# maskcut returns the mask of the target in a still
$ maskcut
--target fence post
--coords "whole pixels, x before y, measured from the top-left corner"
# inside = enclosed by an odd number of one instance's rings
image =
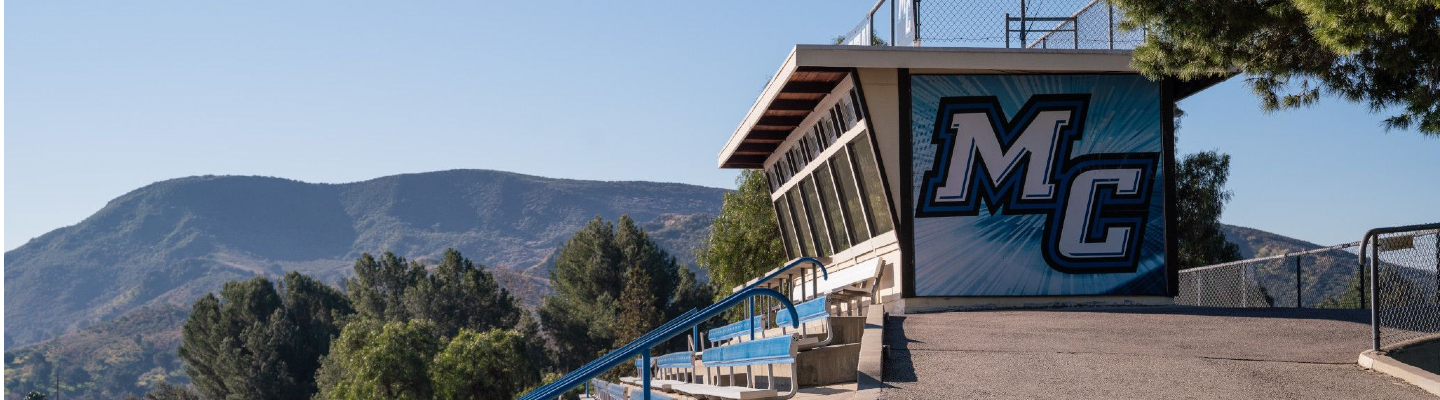
[[[1114,49],[1114,7],[1112,2],[1107,1],[1108,15],[1108,23],[1107,27],[1108,31],[1109,49],[1112,50]],[[1078,21],[1077,23],[1077,30],[1078,28]]]
[[[1026,12],[1026,4],[1025,0],[1020,0],[1020,21],[1021,25],[1019,33],[1020,35],[1020,45],[1022,49],[1028,47],[1027,37],[1026,32],[1027,34],[1028,26],[1026,20],[1027,15]]]
[[[1295,264],[1296,270],[1296,308],[1303,308],[1303,301],[1302,293],[1303,289],[1302,284],[1302,267],[1301,260],[1304,255],[1297,255]]]
[[[1366,309],[1366,291],[1368,287],[1366,283],[1365,271],[1366,267],[1364,263],[1365,241],[1362,241],[1360,251],[1362,253],[1361,262],[1358,267],[1357,273],[1359,281],[1358,293],[1360,309]]]
[[[1004,28],[1005,36],[1005,47],[1010,49],[1010,32],[1011,34],[1010,25],[1010,13],[1006,13],[1004,21],[1005,21],[1005,30]]]

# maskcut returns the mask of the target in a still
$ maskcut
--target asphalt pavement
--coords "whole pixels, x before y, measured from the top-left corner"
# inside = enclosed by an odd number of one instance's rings
[[[1434,399],[1428,393],[1397,379],[1358,367],[1357,356],[1371,345],[1367,310],[1264,309],[1175,307],[1085,308],[955,312],[893,316],[887,320],[885,341],[890,349],[885,365],[885,387],[880,394],[881,399],[1035,398],[1154,399],[1158,398],[1373,399]]]

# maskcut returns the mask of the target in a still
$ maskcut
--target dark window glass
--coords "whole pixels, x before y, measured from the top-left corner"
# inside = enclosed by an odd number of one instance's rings
[[[840,102],[837,107],[840,111],[845,123],[846,131],[857,123],[857,119],[854,113],[853,103],[848,96],[841,98]]]
[[[851,149],[862,190],[869,206],[871,221],[875,234],[887,232],[893,229],[893,224],[889,211],[887,198],[880,175],[868,132],[859,136],[851,142]]]
[[[845,219],[836,194],[836,190],[829,166],[822,162],[812,175],[816,184],[816,191],[822,205],[828,221],[828,229],[835,252],[841,251],[850,247],[851,242],[848,236]]]
[[[817,255],[811,234],[810,227],[805,218],[805,211],[798,184],[790,188],[792,189],[785,196],[789,203],[792,218],[792,222],[795,226],[795,233],[798,240],[799,248],[802,255],[807,256],[813,256]]]
[[[798,257],[798,253],[795,248],[793,229],[788,205],[783,194],[780,199],[775,201],[774,205],[776,210],[779,222],[779,227],[787,256],[792,259]]]
[[[866,115],[862,106],[859,96],[858,91],[852,88],[850,92],[852,107],[856,116],[857,121],[861,119],[865,119]]]
[[[848,152],[843,150],[835,153],[830,162],[832,169],[835,173],[841,199],[850,222],[847,227],[855,243],[863,242],[871,237],[866,215],[862,204],[865,200],[859,191]]]
[[[830,243],[828,231],[826,228],[826,219],[823,213],[821,203],[817,196],[813,176],[807,176],[799,183],[803,194],[808,218],[816,244],[816,249],[820,256],[828,256],[832,254],[834,250]]]

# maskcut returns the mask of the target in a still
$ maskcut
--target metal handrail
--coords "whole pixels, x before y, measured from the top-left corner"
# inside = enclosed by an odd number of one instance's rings
[[[783,294],[773,289],[757,287],[751,287],[734,294],[702,310],[671,322],[628,344],[564,376],[555,382],[540,387],[520,397],[520,399],[534,400],[554,398],[589,381],[589,380],[635,356],[641,356],[643,365],[650,365],[650,348],[675,337],[734,306],[755,296],[763,295],[775,298],[785,306],[791,314],[794,327],[799,328],[799,316],[790,300]],[[642,373],[644,399],[650,400],[650,368],[643,368]]]
[[[1373,229],[1367,232],[1361,242],[1359,260],[1362,266],[1366,265],[1367,260],[1365,246],[1370,245],[1369,271],[1371,278],[1369,284],[1372,333],[1372,350],[1380,351],[1380,339],[1379,288],[1378,270],[1379,262],[1379,242],[1372,242],[1372,239],[1378,239],[1378,235],[1406,232],[1428,230],[1440,230],[1440,223],[1412,225],[1381,228]]]

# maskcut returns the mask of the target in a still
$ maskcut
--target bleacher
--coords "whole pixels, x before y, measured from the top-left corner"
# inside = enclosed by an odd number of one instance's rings
[[[691,329],[687,350],[651,357],[648,350],[628,349],[640,376],[620,378],[621,384],[591,379],[593,397],[587,392],[587,398],[607,400],[650,399],[671,399],[677,396],[700,399],[781,399],[793,397],[804,387],[833,383],[820,376],[838,376],[845,380],[854,381],[854,359],[858,354],[859,331],[863,331],[863,317],[858,317],[862,309],[875,301],[873,289],[880,277],[880,261],[862,262],[831,276],[815,259],[801,259],[772,271],[740,288],[721,302],[746,307],[747,315],[732,323],[700,333],[694,327],[706,315],[718,315],[730,308],[718,309],[713,306],[684,320]],[[769,290],[779,296],[756,303],[752,295],[742,300],[733,298],[756,290]],[[603,371],[588,364],[579,371],[592,377]],[[674,335],[658,334],[644,345],[652,346]],[[661,330],[673,333],[684,326],[666,324]],[[803,303],[793,304],[789,298],[804,299]],[[755,310],[766,311],[758,315],[748,316]],[[773,319],[775,326],[766,326]],[[849,362],[835,362],[847,358]]]

